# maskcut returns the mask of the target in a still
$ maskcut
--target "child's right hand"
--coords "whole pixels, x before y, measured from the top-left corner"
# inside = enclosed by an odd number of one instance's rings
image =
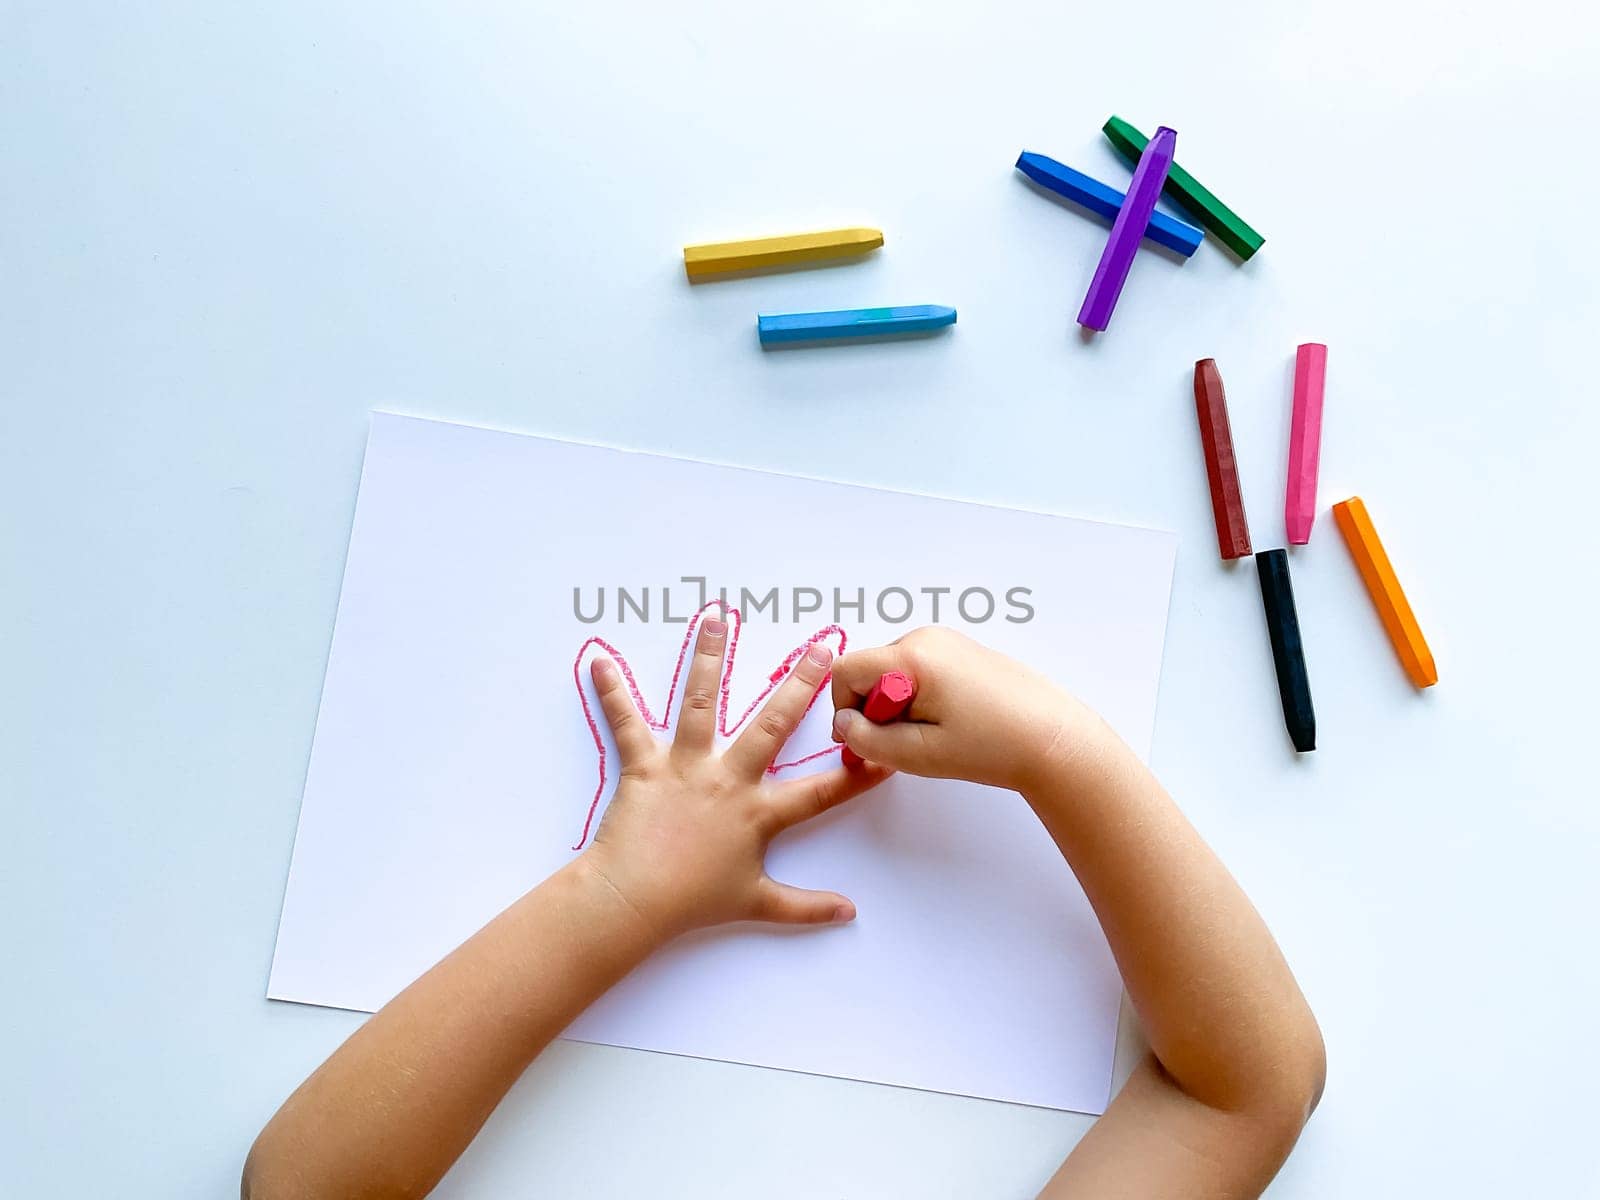
[[[835,706],[834,737],[869,762],[923,776],[960,779],[1027,792],[1042,775],[1072,761],[1084,750],[1114,736],[1092,711],[1043,677],[1011,659],[943,626],[921,627],[890,645],[848,653],[834,663],[831,691]],[[904,719],[881,727],[867,720],[858,709],[867,693],[886,671],[901,671],[915,680],[918,691]]]

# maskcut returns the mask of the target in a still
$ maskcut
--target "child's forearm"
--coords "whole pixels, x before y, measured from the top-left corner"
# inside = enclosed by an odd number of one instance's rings
[[[728,640],[728,622],[702,613],[683,687],[683,702],[671,742],[656,737],[631,697],[621,669],[605,656],[591,662],[591,678],[618,756],[618,784],[585,853],[513,905],[381,1010],[292,1095],[258,1138],[245,1167],[245,1197],[407,1197],[424,1195],[443,1176],[529,1062],[593,1001],[671,938],[692,930],[744,920],[816,926],[853,919],[854,905],[837,893],[792,887],[767,876],[764,857],[772,838],[853,798],[885,777],[881,769],[833,770],[787,781],[771,781],[767,771],[810,706],[833,658],[826,644],[813,644],[724,751],[717,748],[717,698]]]
[[[259,1136],[245,1165],[244,1197],[408,1197],[424,1195],[438,1182],[530,1061],[590,1003],[655,950],[661,938],[600,875],[579,859],[523,897],[384,1007],[291,1096]]]
[[[1102,924],[1151,1047],[1165,1073],[1188,1095],[1215,1109],[1284,1119],[1297,1132],[1322,1089],[1323,1049],[1318,1027],[1270,932],[1241,889],[1145,767],[1115,735],[1091,718],[1098,728],[1079,738],[1062,737],[1046,752],[1023,793],[1073,869]]]
[[[1099,718],[1043,677],[953,631],[928,627],[888,645],[846,655],[834,670],[835,735],[865,761],[931,777],[958,778],[1019,792],[1027,799],[1076,874],[1103,927],[1153,1050],[1044,1191],[1048,1197],[1256,1196],[1282,1164],[1320,1093],[1324,1066],[1320,1031],[1270,934],[1237,885],[1141,763]],[[917,695],[904,721],[879,726],[857,710],[872,686],[889,670],[917,680]]]

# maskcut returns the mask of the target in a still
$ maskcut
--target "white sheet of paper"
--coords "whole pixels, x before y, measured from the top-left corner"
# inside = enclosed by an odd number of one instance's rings
[[[865,605],[838,613],[851,647],[880,644],[930,620],[937,587],[940,620],[1033,664],[1093,704],[1142,755],[1152,729],[1176,541],[1165,533],[889,492],[384,414],[374,414],[269,987],[277,999],[372,1011],[533,884],[572,858],[599,782],[598,755],[579,697],[574,663],[588,638],[604,637],[631,666],[647,704],[661,717],[689,618],[706,591],[779,598],[742,622],[731,680],[730,721],[757,697],[780,662],[835,619],[834,597]],[[577,1039],[1096,1113],[1107,1104],[1121,985],[1090,907],[1044,831],[1018,797],[967,784],[901,778],[773,844],[768,867],[778,880],[841,891],[859,906],[853,925],[792,931],[745,925],[700,934],[668,948],[600,1001],[567,1031]],[[831,706],[824,695],[801,725],[786,759],[828,749]],[[965,621],[956,600],[973,587],[995,596],[991,619]],[[617,610],[617,587],[650,599],[650,621]],[[983,593],[969,592],[967,614],[983,615]],[[792,772],[830,766],[829,755]]]

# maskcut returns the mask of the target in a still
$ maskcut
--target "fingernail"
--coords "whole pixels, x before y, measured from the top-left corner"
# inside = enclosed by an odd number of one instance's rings
[[[820,642],[813,642],[809,648],[807,657],[814,665],[827,666],[833,660],[833,653],[830,647]]]
[[[833,730],[842,737],[846,737],[849,729],[857,720],[861,719],[861,713],[857,710],[848,708],[837,711],[833,720]]]
[[[847,902],[838,904],[835,908],[832,919],[833,923],[846,923],[852,921],[856,915],[856,910],[853,904]]]
[[[702,628],[706,635],[712,638],[720,638],[726,633],[727,624],[723,619],[708,617],[703,620]]]
[[[609,658],[599,657],[593,661],[592,672],[596,678],[606,680],[613,678],[616,672],[615,664]]]

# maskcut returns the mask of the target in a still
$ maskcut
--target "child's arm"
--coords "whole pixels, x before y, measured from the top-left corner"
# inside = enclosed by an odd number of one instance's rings
[[[834,666],[835,734],[868,761],[924,776],[962,778],[1016,790],[1028,801],[1074,871],[1103,927],[1152,1050],[1104,1115],[1074,1150],[1042,1195],[1255,1197],[1268,1184],[1290,1151],[1322,1091],[1325,1063],[1321,1032],[1271,934],[1236,883],[1144,766],[1096,715],[1033,672],[946,629],[916,630],[891,646],[847,654]],[[853,710],[881,673],[902,670],[919,684],[905,721],[877,727]]]
[[[820,644],[799,663],[756,718],[723,755],[712,748],[726,625],[702,619],[674,742],[658,742],[636,710],[614,664],[597,659],[593,679],[622,760],[619,786],[590,849],[501,914],[369,1020],[285,1102],[257,1139],[244,1168],[244,1197],[410,1197],[426,1195],[445,1173],[530,1061],[588,1005],[667,941],[692,929],[740,919],[818,925],[852,919],[855,909],[845,897],[776,884],[763,871],[766,845],[778,833],[849,799],[881,779],[884,772],[843,769],[782,783],[768,782],[764,772],[797,724],[828,671],[830,651]]]

